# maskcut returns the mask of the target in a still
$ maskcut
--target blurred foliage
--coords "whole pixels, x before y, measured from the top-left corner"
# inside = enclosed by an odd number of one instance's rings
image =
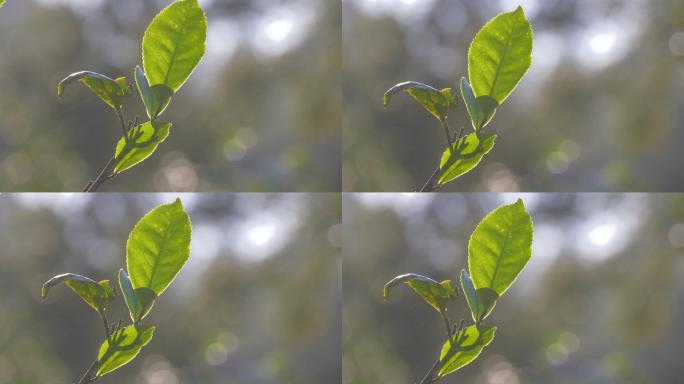
[[[134,362],[103,379],[101,383],[158,383],[313,384],[338,382],[340,375],[340,329],[341,307],[340,274],[340,198],[335,195],[262,195],[202,194],[180,196],[193,221],[193,239],[191,257],[173,284],[156,303],[154,311],[142,323],[158,325],[155,337]],[[0,266],[0,384],[71,383],[87,369],[104,335],[97,315],[65,287],[54,288],[45,301],[41,301],[40,288],[43,281],[59,272],[74,271],[99,279],[115,279],[118,268],[123,265],[128,232],[142,215],[160,203],[172,201],[175,195],[120,194],[76,195],[0,195],[0,241],[3,245]],[[111,321],[128,318],[126,307],[119,292],[110,312]]]
[[[201,0],[209,21],[208,54],[187,85],[174,99],[165,119],[174,122],[170,138],[144,166],[122,175],[105,187],[109,191],[182,191],[205,190],[254,191],[334,191],[340,189],[341,101],[339,78],[340,64],[340,8],[338,4],[313,0]],[[155,13],[170,2],[165,0],[23,0],[9,2],[0,13],[0,81],[3,89],[0,107],[0,189],[7,191],[80,191],[89,179],[94,178],[112,154],[120,131],[116,115],[86,90],[71,91],[60,101],[56,94],[57,84],[65,75],[87,68],[113,77],[126,76],[131,83],[135,65],[140,65],[140,42],[145,28]],[[146,114],[137,94],[126,103],[129,118]]]
[[[382,93],[395,83],[408,80],[424,82],[439,88],[456,86],[459,78],[467,74],[467,52],[470,41],[485,21],[502,11],[510,11],[520,3],[536,31],[532,68],[515,92],[515,96],[499,109],[488,129],[499,134],[496,150],[487,156],[479,168],[446,187],[445,191],[681,191],[684,187],[684,170],[681,166],[681,148],[684,143],[684,115],[680,107],[684,101],[684,4],[679,0],[616,0],[594,1],[579,0],[525,1],[501,0],[426,0],[396,3],[391,1],[347,0],[343,7],[343,95],[344,105],[343,140],[343,188],[348,191],[412,191],[418,189],[432,173],[446,144],[440,127],[419,107],[404,98],[383,111]],[[449,115],[451,128],[469,127],[463,104]]]
[[[486,322],[501,325],[495,339],[477,360],[443,382],[488,384],[577,383],[597,384],[614,383],[672,383],[680,381],[684,312],[684,194],[621,195],[587,194],[440,194],[434,195],[362,194],[345,196],[343,227],[343,384],[389,383],[406,384],[417,381],[432,364],[438,353],[434,348],[446,339],[440,317],[408,289],[398,290],[383,303],[383,284],[393,276],[411,271],[439,279],[455,279],[467,262],[467,243],[472,228],[493,208],[521,197],[532,215],[535,226],[533,253],[529,264]],[[466,304],[460,299],[449,306],[453,321],[470,316]]]

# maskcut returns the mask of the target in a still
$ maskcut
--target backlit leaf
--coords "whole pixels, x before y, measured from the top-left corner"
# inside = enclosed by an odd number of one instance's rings
[[[398,285],[404,283],[410,287],[429,304],[439,312],[447,312],[449,300],[457,297],[457,293],[449,280],[440,283],[428,277],[416,274],[405,274],[396,277],[387,283],[384,288],[383,297],[387,299],[393,288]]]
[[[153,20],[145,32],[143,39],[143,67],[150,86],[163,85],[175,92],[184,84],[199,63],[205,52],[206,47],[207,24],[205,15],[197,0],[177,0],[159,13]]]
[[[488,288],[494,291],[498,296],[502,296],[514,281],[530,259],[532,251],[533,229],[532,219],[526,210],[523,201],[519,199],[516,203],[499,207],[486,216],[478,225],[471,236],[468,247],[468,262],[470,274],[477,289]]]
[[[130,278],[135,289],[148,288],[158,297],[168,287],[187,260],[190,254],[191,224],[190,220],[178,198],[174,203],[161,205],[146,214],[135,226],[131,232],[127,244],[127,267]]]
[[[124,98],[131,95],[130,88],[123,77],[114,80],[104,75],[90,71],[81,71],[70,75],[63,79],[58,85],[58,97],[62,96],[65,88],[73,82],[79,81],[87,87],[103,100],[108,105],[116,110],[122,108]]]
[[[172,125],[171,123],[158,122],[147,122],[136,127],[130,130],[128,142],[122,136],[117,144],[115,155],[115,172],[120,173],[134,166],[147,158],[155,151],[159,144],[165,140],[169,134],[169,130]]]
[[[384,106],[387,107],[395,94],[404,91],[410,95],[429,112],[440,120],[446,119],[448,114],[448,109],[457,105],[458,101],[450,88],[439,90],[428,85],[417,82],[410,81],[395,85],[386,92],[383,99]]]
[[[473,361],[493,339],[497,328],[494,326],[477,326],[473,325],[463,329],[454,336],[453,343],[448,340],[444,343],[440,355],[441,367],[439,371],[439,378],[454,372]]]
[[[55,276],[47,281],[42,287],[42,298],[45,299],[50,289],[57,284],[64,283],[70,288],[84,301],[95,310],[100,313],[106,309],[108,300],[114,298],[114,292],[110,285],[108,279],[101,282],[97,282],[91,279],[81,275],[70,273],[66,273]]]
[[[149,119],[153,121],[165,110],[169,103],[173,92],[170,88],[164,85],[157,85],[150,87],[146,76],[141,67],[136,66],[135,73],[135,78],[136,84],[146,109]]]
[[[476,97],[489,96],[499,105],[510,95],[531,65],[532,61],[533,32],[521,6],[514,11],[500,14],[483,26],[472,41],[468,55],[468,66],[469,78]]]
[[[439,180],[440,184],[445,184],[461,176],[477,166],[484,156],[491,151],[498,135],[489,133],[484,134],[475,132],[465,136],[455,142],[453,147],[455,159],[453,161],[451,152],[448,147],[443,153],[440,164],[440,169],[445,169],[442,173]]]
[[[105,340],[101,345],[98,356],[98,376],[102,376],[115,370],[126,364],[136,357],[143,347],[151,341],[155,328],[154,326],[140,326],[130,325],[120,330],[113,335],[113,342],[110,344],[109,340]]]

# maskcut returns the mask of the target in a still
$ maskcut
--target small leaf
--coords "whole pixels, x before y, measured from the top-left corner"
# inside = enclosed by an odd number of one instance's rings
[[[448,300],[457,298],[457,293],[449,280],[439,283],[428,277],[416,274],[405,274],[396,277],[390,281],[385,285],[383,294],[385,299],[387,299],[393,288],[398,285],[404,283],[410,287],[430,305],[440,312],[445,312],[448,308]]]
[[[125,78],[112,79],[106,76],[95,72],[87,71],[81,71],[70,75],[63,79],[58,85],[58,97],[62,96],[65,88],[73,82],[78,81],[85,85],[111,107],[119,111],[123,106],[123,99],[131,94],[130,88],[126,83]]]
[[[475,96],[489,96],[499,105],[503,103],[527,72],[532,62],[533,33],[530,23],[526,18],[522,8],[518,7],[515,11],[500,14],[483,26],[472,41],[468,55],[468,70]]]
[[[453,147],[456,160],[454,161],[451,156],[451,152],[448,147],[443,153],[440,164],[440,169],[445,169],[440,176],[439,183],[443,185],[455,179],[468,172],[479,164],[483,157],[492,150],[498,135],[489,133],[485,134],[479,134],[475,132],[465,136],[455,142]]]
[[[457,106],[458,100],[450,88],[439,90],[428,85],[411,81],[398,84],[389,89],[385,94],[383,100],[385,108],[389,105],[392,97],[397,93],[404,91],[410,95],[428,111],[440,120],[446,120],[449,107]]]
[[[461,78],[461,93],[472,122],[473,128],[477,131],[488,124],[496,111],[498,105],[495,100],[488,96],[475,97],[472,89],[466,78]]]
[[[477,294],[477,292],[473,284],[471,279],[466,270],[461,270],[461,281],[462,289],[466,298],[468,305],[471,310],[472,317],[475,322],[479,322],[482,317],[484,311],[484,307]]]
[[[164,85],[175,93],[182,86],[192,73],[204,55],[206,47],[207,24],[205,15],[197,0],[177,0],[159,13],[152,21],[145,32],[143,39],[143,66],[150,85]]]
[[[70,288],[90,306],[99,313],[103,312],[106,309],[108,300],[113,298],[114,294],[108,280],[99,283],[91,279],[81,275],[71,273],[67,273],[55,276],[47,281],[42,287],[42,298],[45,299],[50,289],[57,284],[64,283]]]
[[[164,85],[157,85],[150,87],[146,76],[142,69],[138,66],[136,66],[135,73],[135,78],[136,84],[146,109],[149,119],[153,121],[165,110],[169,103],[174,92],[168,87]]]
[[[5,4],[6,0],[0,0],[0,8],[2,8]]]
[[[524,203],[519,199],[516,203],[499,207],[484,218],[478,225],[471,236],[468,247],[469,254],[468,259],[469,270],[476,288],[488,288],[492,290],[500,297],[510,287],[531,257],[533,234],[533,224],[529,213],[525,210]]]
[[[132,322],[137,323],[141,318],[143,309],[142,304],[138,298],[128,276],[123,269],[120,269],[118,277],[120,287],[130,314]]]
[[[115,370],[126,364],[135,358],[144,346],[148,344],[152,339],[155,328],[154,326],[140,326],[130,325],[120,330],[113,335],[113,342],[110,346],[109,340],[105,340],[101,345],[98,356],[98,362],[99,366],[97,375],[102,376]]]
[[[169,130],[172,125],[171,123],[155,122],[147,122],[130,130],[128,143],[122,136],[117,144],[115,155],[116,164],[114,169],[116,173],[122,172],[132,167],[141,162],[151,155],[156,149],[160,143],[164,141],[169,135]]]
[[[146,214],[134,227],[129,236],[127,244],[127,266],[129,275],[133,285],[136,289],[145,288],[149,289],[158,297],[170,284],[188,259],[190,252],[191,230],[191,222],[179,199],[173,203],[161,205]]]
[[[493,340],[497,328],[494,326],[477,326],[473,325],[463,329],[454,336],[453,343],[448,340],[444,343],[441,351],[440,360],[442,363],[439,373],[439,377],[443,377],[458,370],[471,362],[478,357],[484,348]]]

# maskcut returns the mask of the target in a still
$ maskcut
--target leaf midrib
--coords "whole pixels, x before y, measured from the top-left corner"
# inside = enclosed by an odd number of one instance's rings
[[[176,43],[174,47],[172,55],[170,61],[169,67],[165,76],[163,85],[169,86],[168,82],[170,75],[172,69],[174,65],[178,50],[178,48],[185,33],[186,26],[190,19],[186,17],[183,21],[181,26],[180,37]]]
[[[494,282],[498,273],[499,267],[501,263],[500,261],[502,257],[502,256],[506,251],[507,246],[508,242],[511,237],[511,231],[509,230],[505,236],[504,243],[502,247],[501,251],[497,257],[494,271],[491,279],[489,285],[489,287],[493,289]]]
[[[510,46],[511,36],[512,36],[514,32],[512,30],[507,36],[506,43],[505,43],[501,61],[499,66],[497,66],[497,70],[495,74],[495,77],[492,83],[492,85],[490,89],[489,96],[493,97],[493,93],[500,74],[501,72],[501,68],[503,67],[503,63],[505,62],[508,49]]]
[[[146,288],[147,288],[154,291],[151,286],[157,271],[157,268],[160,263],[159,261],[161,255],[164,251],[165,246],[170,236],[169,237],[170,230],[166,230],[164,234],[164,239],[161,246],[159,251],[155,259],[155,261],[151,275]]]

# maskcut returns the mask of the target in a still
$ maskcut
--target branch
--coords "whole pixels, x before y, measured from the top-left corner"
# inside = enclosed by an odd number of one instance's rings
[[[445,164],[445,168],[441,168],[438,166],[419,191],[420,192],[435,192],[440,190],[443,185],[439,184],[439,179],[442,173],[445,171],[447,164]],[[452,138],[449,132],[449,128],[446,121],[442,121],[442,126],[445,130],[450,151],[451,151],[451,162],[455,161],[456,159],[455,153],[453,149],[454,145],[454,142],[458,144],[459,140],[463,137],[464,130],[462,127],[459,131],[459,133]]]

